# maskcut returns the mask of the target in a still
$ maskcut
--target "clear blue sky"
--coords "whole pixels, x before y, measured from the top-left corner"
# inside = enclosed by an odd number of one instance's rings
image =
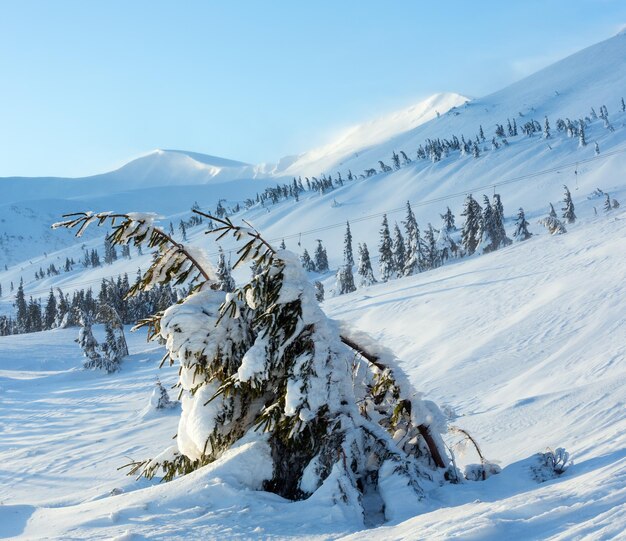
[[[264,1],[54,0],[0,0],[0,176],[62,175],[77,176],[106,171],[154,148],[182,148],[250,162],[271,161],[323,143],[337,129],[410,104],[437,91],[453,91],[474,97],[490,93],[570,53],[615,34],[626,22],[626,3],[622,0],[409,1],[377,2],[365,0]]]

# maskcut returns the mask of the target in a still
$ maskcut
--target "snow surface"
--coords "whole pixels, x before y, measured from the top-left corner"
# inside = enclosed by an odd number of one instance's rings
[[[24,278],[26,295],[45,297],[52,286],[73,289],[99,285],[101,278],[148,267],[150,253],[95,269],[80,269],[36,282],[34,271],[73,256],[78,261],[83,248],[102,247],[102,232],[93,231],[77,242],[64,231],[45,233],[62,212],[83,210],[156,211],[176,223],[197,199],[203,208],[213,208],[219,198],[238,201],[308,168],[317,175],[338,164],[342,173],[376,166],[379,158],[389,164],[392,150],[411,153],[428,138],[459,136],[474,137],[480,124],[489,136],[497,122],[551,119],[553,139],[512,137],[509,147],[483,152],[479,160],[454,154],[439,163],[416,162],[398,171],[350,183],[325,195],[311,194],[264,209],[255,208],[241,214],[277,244],[284,238],[288,249],[312,251],[319,237],[325,243],[332,270],[341,264],[345,220],[350,220],[354,243],[367,241],[376,275],[378,230],[384,211],[392,222],[403,220],[405,201],[411,200],[422,231],[429,221],[436,227],[447,204],[458,217],[465,194],[501,193],[510,237],[517,208],[523,205],[533,238],[487,255],[452,262],[436,270],[332,298],[334,273],[310,276],[323,281],[328,296],[322,307],[330,315],[378,340],[398,358],[411,384],[449,413],[450,423],[470,431],[488,459],[499,463],[503,472],[484,481],[442,486],[384,526],[359,532],[359,519],[321,490],[307,501],[294,503],[258,490],[268,462],[263,441],[246,441],[216,463],[168,484],[134,480],[116,469],[131,460],[151,457],[166,447],[179,422],[178,409],[144,415],[157,374],[168,388],[178,378],[175,369],[156,369],[164,350],[135,334],[128,339],[131,352],[119,373],[108,375],[78,369],[83,361],[72,329],[0,338],[0,538],[105,539],[251,539],[417,539],[619,539],[626,529],[626,209],[626,116],[618,107],[626,82],[626,34],[616,35],[509,87],[413,127],[409,116],[373,122],[381,136],[358,129],[326,150],[286,159],[278,166],[252,166],[182,151],[157,151],[125,170],[137,175],[137,183],[117,172],[87,179],[1,179],[0,238],[10,239],[0,249],[0,313],[12,312],[9,283]],[[552,201],[559,210],[564,183],[571,189],[579,219],[564,236],[552,237],[538,223]],[[614,133],[595,120],[588,128],[588,146],[579,150],[577,141],[555,131],[556,117],[579,118],[606,103]],[[538,452],[561,447],[568,449],[574,464],[560,477],[538,484],[531,476]],[[602,200],[591,195],[598,186],[622,202],[622,208],[605,215]],[[188,230],[189,240],[215,254],[216,246],[199,227]],[[478,461],[470,447],[463,454],[450,435],[459,467]],[[595,140],[602,152],[594,159]]]

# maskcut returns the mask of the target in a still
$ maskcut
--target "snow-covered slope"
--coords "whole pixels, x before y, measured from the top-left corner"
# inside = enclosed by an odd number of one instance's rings
[[[522,539],[573,538],[585,534],[593,539],[616,539],[626,526],[626,386],[626,348],[623,269],[626,264],[626,211],[585,220],[561,238],[543,235],[486,256],[470,259],[407,279],[393,281],[326,302],[326,312],[372,334],[400,356],[413,384],[454,413],[452,423],[470,430],[489,459],[499,461],[504,472],[483,482],[444,487],[429,494],[422,514],[408,521],[356,534],[357,539],[414,539],[417,531],[423,538]],[[79,349],[71,341],[74,330],[59,330],[30,335],[0,338],[4,362],[0,375],[0,404],[2,479],[0,486],[0,531],[4,536],[105,539],[124,535],[155,539],[222,538],[251,539],[334,539],[362,527],[321,493],[304,502],[290,503],[272,494],[255,491],[264,473],[263,447],[244,444],[217,463],[165,485],[135,481],[114,469],[131,459],[151,455],[175,432],[176,414],[145,414],[157,373],[167,382],[175,380],[175,369],[156,370],[161,351],[134,338],[122,371],[111,376],[75,370],[80,363]],[[575,462],[562,477],[539,484],[531,476],[535,453],[565,445]],[[468,448],[466,456],[457,450],[459,465],[477,460]]]
[[[318,175],[322,172],[333,173],[336,168],[344,169],[345,161],[376,145],[378,145],[407,132],[444,113],[467,102],[469,98],[453,93],[439,93],[407,108],[348,128],[331,142],[321,147],[309,151],[295,158],[284,168],[278,166],[275,171],[286,176],[303,175]]]

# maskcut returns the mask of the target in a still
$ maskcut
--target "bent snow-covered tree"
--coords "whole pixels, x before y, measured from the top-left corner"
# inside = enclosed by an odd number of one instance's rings
[[[234,292],[221,291],[214,271],[200,250],[180,244],[155,225],[153,214],[75,214],[54,227],[77,228],[79,234],[91,223],[114,225],[111,238],[115,244],[145,244],[159,250],[152,263],[130,294],[164,283],[185,284],[191,292],[185,299],[143,322],[151,330],[149,336],[165,338],[169,363],[179,363],[179,382],[182,411],[175,445],[153,459],[132,463],[131,472],[150,478],[161,473],[165,480],[190,472],[217,459],[244,437],[267,447],[273,473],[263,487],[291,499],[304,499],[322,487],[338,503],[354,506],[363,514],[362,497],[377,493],[388,518],[394,517],[394,499],[419,501],[427,487],[443,482],[450,467],[441,435],[446,425],[436,405],[420,399],[389,355],[384,356],[362,336],[343,330],[323,313],[297,256],[285,250],[275,250],[253,228],[234,225],[230,220],[212,217],[196,211],[219,225],[212,232],[220,239],[231,234],[241,245],[235,267],[252,260],[256,273]]]

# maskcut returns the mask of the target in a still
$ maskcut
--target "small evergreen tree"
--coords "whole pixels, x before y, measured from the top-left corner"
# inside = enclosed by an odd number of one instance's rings
[[[316,300],[320,303],[324,301],[325,299],[325,289],[322,283],[322,282],[317,280],[314,283]]]
[[[455,223],[455,217],[448,206],[445,214],[440,215],[443,221],[442,227],[446,229],[447,232],[453,232],[457,230]]]
[[[316,269],[315,264],[311,258],[306,248],[305,248],[301,257],[301,264],[305,271],[310,272],[314,272]]]
[[[341,295],[357,291],[354,283],[354,279],[352,271],[352,267],[346,264],[340,266],[337,272],[336,279],[336,289],[337,295]]]
[[[43,325],[46,330],[52,329],[56,326],[57,316],[57,302],[51,287],[46,305],[44,311]]]
[[[608,193],[605,193],[605,200],[604,207],[603,207],[605,212],[608,212],[612,210],[612,206],[610,196]]]
[[[564,186],[565,193],[564,194],[564,207],[562,208],[563,214],[562,216],[566,223],[571,224],[576,222],[575,208],[571,196],[571,194],[567,186]]]
[[[461,231],[461,243],[468,255],[472,255],[476,250],[481,240],[481,232],[483,227],[482,220],[482,209],[480,206],[470,194],[465,201],[463,211],[460,215],[465,217],[465,222]]]
[[[226,261],[224,253],[220,246],[219,250],[217,267],[216,272],[217,281],[219,285],[219,290],[227,292],[231,292],[235,290],[235,282],[231,274],[230,267]]]
[[[402,275],[406,263],[405,242],[397,222],[394,227],[393,252],[394,268],[396,275]]]
[[[447,223],[449,223],[445,216],[436,241],[436,248],[441,265],[447,260],[458,256],[459,249],[455,241],[451,238]]]
[[[539,221],[540,224],[547,228],[549,232],[553,235],[558,235],[566,233],[567,231],[565,227],[559,219],[551,216],[547,216],[549,217],[544,218]]]
[[[28,308],[25,296],[22,277],[16,292],[14,307],[16,308],[16,325],[18,334],[30,332],[28,321]]]
[[[361,287],[367,287],[377,282],[374,276],[369,253],[366,243],[358,245],[359,258],[357,268],[357,272],[360,278],[359,283]]]
[[[104,260],[106,264],[111,264],[117,260],[117,254],[116,249],[111,240],[107,235],[104,242]]]
[[[179,231],[181,235],[183,242],[187,242],[187,236],[185,223],[181,220],[179,223]]]
[[[344,238],[344,263],[352,267],[354,264],[354,259],[352,245],[352,237],[349,222],[346,222],[346,232]]]
[[[557,214],[552,203],[550,203],[550,209],[549,216],[553,218],[557,218]]]
[[[583,119],[579,119],[579,147],[585,147],[587,144],[585,134],[585,123]]]
[[[394,151],[393,150],[392,159],[393,167],[395,170],[399,170],[400,168],[400,158],[398,154]]]
[[[98,369],[102,368],[106,369],[107,366],[99,352],[99,345],[92,332],[93,318],[89,313],[82,312],[79,320],[81,327],[77,341],[83,352],[84,357],[87,359],[83,364],[84,369]]]
[[[403,224],[405,228],[405,240],[406,244],[405,255],[405,264],[402,273],[405,277],[421,271],[421,267],[423,258],[422,247],[422,242],[418,225],[416,219],[409,202],[407,200],[407,211],[405,220]]]
[[[105,370],[109,373],[119,370],[122,358],[128,355],[128,350],[127,343],[125,338],[123,324],[119,315],[115,309],[109,304],[105,304],[100,307],[99,316],[104,321],[105,329],[105,342],[101,344],[102,358],[102,365],[97,367]]]
[[[381,279],[384,283],[385,282],[394,277],[395,265],[393,251],[393,243],[391,238],[386,214],[384,214],[380,232],[381,238],[379,249],[380,258],[379,259]]]
[[[517,219],[515,223],[514,240],[520,242],[529,239],[532,235],[527,228],[529,224],[526,220],[523,208],[520,207],[518,212]]]
[[[171,400],[167,391],[158,378],[157,379],[150,401],[151,406],[156,410],[169,409],[175,408],[179,403]]]
[[[440,264],[440,256],[437,247],[434,229],[429,222],[424,234],[424,269],[427,270],[437,268]]]
[[[543,137],[544,139],[548,139],[551,137],[550,128],[551,130],[547,115],[545,117],[543,129]]]
[[[317,239],[318,244],[314,256],[315,270],[320,273],[329,271],[329,267],[326,249],[324,248],[320,239]]]

